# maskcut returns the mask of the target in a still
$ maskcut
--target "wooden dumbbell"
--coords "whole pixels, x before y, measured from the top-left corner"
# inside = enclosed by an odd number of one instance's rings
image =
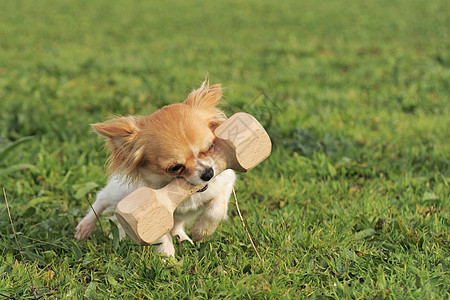
[[[179,204],[203,187],[191,185],[184,178],[176,178],[163,188],[156,190],[146,187],[139,188],[120,201],[116,209],[117,218],[127,234],[135,243],[142,245],[152,244],[172,229],[174,224],[173,213]],[[212,156],[216,167],[216,175],[227,169],[232,169],[239,172],[247,172],[268,157],[271,151],[271,142],[269,136],[261,125],[253,116],[243,112],[235,114],[215,129],[216,143],[215,150]]]

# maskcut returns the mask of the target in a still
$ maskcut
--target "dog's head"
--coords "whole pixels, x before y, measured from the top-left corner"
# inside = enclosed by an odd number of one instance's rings
[[[92,124],[93,129],[101,135],[106,137],[111,152],[109,169],[111,173],[116,173],[126,176],[132,180],[139,180],[154,188],[162,187],[176,177],[183,177],[190,183],[196,185],[205,185],[214,175],[214,163],[210,155],[214,152],[214,129],[225,120],[225,115],[216,107],[222,95],[222,89],[220,85],[209,86],[205,81],[200,88],[191,92],[184,102],[166,106],[150,115],[145,117],[121,117],[102,123]]]

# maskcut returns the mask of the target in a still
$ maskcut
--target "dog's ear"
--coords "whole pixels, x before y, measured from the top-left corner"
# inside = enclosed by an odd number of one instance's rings
[[[110,144],[111,151],[119,150],[122,148],[129,148],[135,141],[139,131],[135,117],[129,117],[121,117],[113,119],[104,123],[91,124],[91,127],[99,134],[107,138]]]
[[[133,117],[120,117],[103,123],[91,124],[91,127],[99,134],[106,137],[108,145],[111,151],[110,162],[110,172],[117,172],[129,175],[141,161],[144,153],[142,145],[138,144],[139,129],[137,125],[137,120]]]
[[[201,87],[191,92],[188,96],[184,103],[195,108],[203,108],[207,109],[217,106],[222,96],[222,88],[220,84],[217,84],[210,86],[208,81],[204,81]]]
[[[136,120],[135,118],[130,116],[131,117],[121,117],[113,119],[104,123],[99,123],[91,124],[91,127],[99,134],[108,138],[123,142],[132,138],[138,131]]]

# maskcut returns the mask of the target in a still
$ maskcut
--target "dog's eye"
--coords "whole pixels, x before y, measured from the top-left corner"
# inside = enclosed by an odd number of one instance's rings
[[[211,152],[215,147],[215,142],[213,142],[209,147],[207,151],[205,152]]]
[[[168,172],[173,174],[177,174],[181,173],[185,169],[184,165],[181,164],[177,164],[172,166],[167,169]]]

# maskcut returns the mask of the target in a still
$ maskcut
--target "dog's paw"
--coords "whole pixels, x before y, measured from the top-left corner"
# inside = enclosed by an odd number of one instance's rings
[[[192,239],[186,234],[182,235],[178,235],[179,239],[180,242],[187,241],[191,244],[194,245],[194,243]]]
[[[171,232],[173,236],[178,236],[180,242],[187,241],[191,243],[192,244],[194,244],[192,240],[186,233],[182,227],[175,227]]]
[[[163,254],[169,257],[174,257],[175,255],[175,249],[173,245],[174,244],[168,243],[163,243],[158,246],[157,251],[158,253]]]
[[[75,230],[75,233],[74,238],[77,240],[81,240],[85,239],[90,236],[90,235],[94,228],[95,226],[96,220],[94,217],[93,219],[85,217],[77,226]]]
[[[219,223],[207,222],[198,222],[194,227],[192,233],[192,238],[194,242],[200,241],[208,237],[214,233],[217,228],[218,224]]]

